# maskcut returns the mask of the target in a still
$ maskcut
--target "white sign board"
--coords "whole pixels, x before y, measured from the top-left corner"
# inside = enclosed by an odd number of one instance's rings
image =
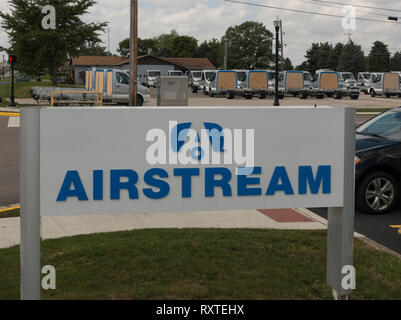
[[[288,108],[204,108],[38,108],[22,108],[20,136],[21,258],[21,299],[40,299],[41,268],[40,257],[40,216],[125,213],[166,212],[208,210],[288,208],[295,207],[328,207],[327,282],[341,296],[349,294],[353,290],[343,287],[343,267],[353,265],[355,146],[355,108],[310,108],[306,107]]]
[[[345,121],[345,108],[318,108],[300,107],[292,108],[198,108],[101,108],[40,108],[40,212],[42,216],[53,216],[91,214],[165,212],[208,210],[323,207],[339,207],[343,206]]]

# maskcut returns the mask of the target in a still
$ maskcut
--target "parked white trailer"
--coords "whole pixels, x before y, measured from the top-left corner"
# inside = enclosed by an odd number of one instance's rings
[[[95,86],[94,90],[98,92],[102,92],[103,96],[103,101],[108,102],[120,104],[129,104],[129,96],[130,76],[128,72],[123,70],[115,69],[109,69],[107,70],[97,70],[96,73]],[[145,103],[150,101],[149,89],[139,84],[137,86],[137,105],[141,106]]]
[[[400,82],[400,75],[397,73],[376,73],[372,75],[372,83],[369,89],[369,92],[373,98],[377,95],[383,95],[387,97],[396,96],[401,97]]]

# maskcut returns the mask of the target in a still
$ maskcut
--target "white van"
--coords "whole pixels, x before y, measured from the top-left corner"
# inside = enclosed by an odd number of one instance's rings
[[[161,71],[159,70],[147,70],[146,74],[146,78],[145,82],[147,87],[152,87],[156,88],[157,84],[157,80],[161,75]]]
[[[169,70],[168,72],[168,76],[183,76],[183,72],[179,70]]]

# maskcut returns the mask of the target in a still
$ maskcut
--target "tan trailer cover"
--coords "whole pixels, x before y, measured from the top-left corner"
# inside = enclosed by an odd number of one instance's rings
[[[321,73],[320,78],[320,89],[325,90],[337,90],[338,88],[338,74],[336,73]]]
[[[384,74],[383,83],[383,92],[385,93],[388,91],[396,91],[400,90],[399,74],[395,73],[386,73]]]
[[[287,92],[290,91],[296,91],[304,89],[304,86],[303,73],[299,72],[287,72],[286,75],[286,80],[285,87]]]
[[[268,76],[267,72],[249,72],[248,76],[249,82],[249,89],[256,90],[260,90],[264,89],[264,90],[268,89]]]
[[[236,73],[234,71],[232,72],[219,72],[217,73],[216,90],[218,92],[236,89],[237,87]]]

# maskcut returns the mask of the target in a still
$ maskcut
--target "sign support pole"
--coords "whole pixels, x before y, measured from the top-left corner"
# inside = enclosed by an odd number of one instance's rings
[[[20,146],[20,198],[21,206],[20,213],[21,235],[20,257],[21,259],[21,300],[40,300],[41,296],[41,270],[40,249],[41,241],[40,232],[41,228],[40,223],[40,108],[36,107],[30,107],[21,109]]]
[[[345,108],[345,129],[344,136],[345,140],[344,161],[344,180],[343,193],[344,201],[343,207],[328,209],[328,227],[327,260],[327,283],[331,286],[334,291],[335,295],[338,299],[347,299],[348,295],[353,291],[343,287],[342,283],[343,279],[347,274],[342,273],[345,266],[353,266],[354,219],[355,211],[354,207],[355,179],[355,108]]]

